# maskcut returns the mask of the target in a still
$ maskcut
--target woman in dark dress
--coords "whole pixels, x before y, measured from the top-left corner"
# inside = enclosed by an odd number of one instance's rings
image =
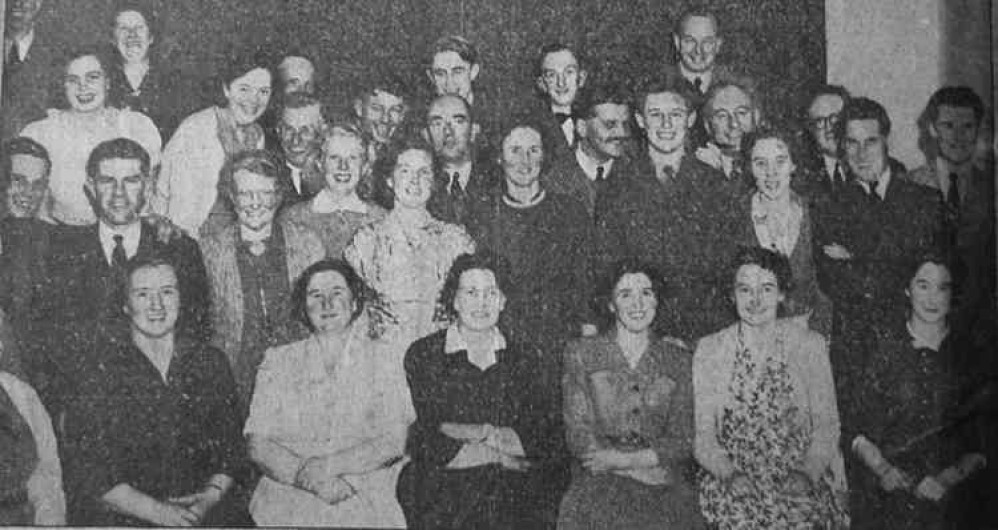
[[[977,519],[986,506],[968,501],[982,491],[981,477],[993,476],[993,471],[981,473],[986,461],[981,441],[982,386],[995,377],[980,349],[950,318],[953,282],[947,261],[934,257],[921,260],[911,276],[905,292],[910,302],[906,317],[877,326],[864,342],[852,341],[846,347],[863,348],[865,362],[850,386],[849,395],[843,396],[844,446],[850,458],[851,503],[854,529],[903,528],[908,529],[979,528],[970,520]]]
[[[516,344],[496,326],[506,301],[503,292],[506,280],[503,270],[491,256],[466,254],[456,258],[441,293],[442,305],[455,313],[455,322],[449,327],[414,342],[406,354],[404,364],[417,418],[410,432],[409,453],[412,459],[399,475],[398,496],[410,529],[527,529],[552,527],[562,486],[557,473],[550,480],[546,471],[563,449],[562,434],[548,421],[550,404],[536,386],[539,353]]]
[[[135,0],[124,0],[116,6],[112,20],[112,51],[108,74],[109,85],[108,104],[113,107],[129,109],[147,115],[159,129],[163,142],[167,141],[179,123],[192,109],[185,101],[184,95],[189,91],[182,90],[178,83],[181,78],[178,72],[169,68],[163,51],[165,47],[154,13],[145,5]]]

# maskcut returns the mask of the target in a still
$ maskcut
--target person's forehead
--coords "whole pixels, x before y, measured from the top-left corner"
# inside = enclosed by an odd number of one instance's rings
[[[347,282],[343,275],[338,271],[332,270],[325,270],[314,274],[309,281],[308,286],[308,290],[316,290],[329,289],[347,286]]]
[[[144,16],[140,12],[133,10],[126,10],[120,12],[116,15],[115,22],[117,26],[148,26]]]
[[[782,139],[773,137],[759,139],[752,147],[752,156],[774,156],[785,155],[789,153],[788,147]]]
[[[166,265],[158,265],[154,266],[141,267],[133,272],[130,277],[130,285],[132,289],[147,289],[168,287],[177,285],[177,278],[173,267]]]
[[[841,96],[834,94],[819,94],[812,102],[808,109],[809,117],[824,117],[830,114],[841,111],[844,105],[844,101]]]
[[[323,152],[328,156],[343,156],[355,154],[363,152],[363,147],[360,138],[352,134],[333,134],[323,143]]]
[[[108,158],[101,160],[98,166],[98,174],[106,176],[129,176],[141,173],[141,161],[136,158],[116,158]]]
[[[85,55],[73,59],[69,62],[66,69],[68,75],[80,75],[103,71],[100,61],[94,55]]]
[[[913,279],[914,280],[923,280],[939,284],[947,283],[951,281],[950,273],[946,267],[934,262],[926,262],[919,267]]]
[[[648,94],[645,100],[644,110],[647,111],[652,109],[667,110],[672,110],[678,108],[685,110],[687,107],[685,98],[675,92],[667,91],[652,93]]]
[[[232,85],[245,85],[257,87],[269,87],[272,81],[270,72],[266,69],[257,67],[249,71],[237,78],[233,80]]]
[[[938,109],[937,121],[950,120],[972,121],[976,121],[976,116],[973,108],[969,107],[962,107],[947,105],[940,105]]]
[[[233,180],[236,187],[241,189],[246,188],[276,187],[276,180],[268,177],[248,168],[243,168],[236,171],[233,175]]]
[[[652,282],[645,272],[630,272],[621,276],[616,285],[614,290],[635,289],[652,288]]]
[[[602,120],[626,120],[629,114],[629,108],[627,104],[608,102],[601,103],[593,107],[593,114],[598,118]]]
[[[541,145],[541,137],[540,133],[531,127],[516,127],[506,136],[503,142],[504,147]]]
[[[44,178],[47,176],[46,171],[46,161],[40,158],[29,154],[15,154],[11,156],[11,172],[33,180]]]
[[[775,273],[758,265],[753,263],[741,265],[736,273],[736,282],[749,284],[756,283],[776,283],[776,278]]]
[[[440,117],[454,117],[461,116],[468,117],[468,111],[467,106],[460,98],[453,96],[445,96],[436,99],[431,105],[429,110],[428,115],[431,120]]]
[[[279,70],[287,77],[294,77],[305,78],[310,77],[314,72],[314,66],[308,59],[297,56],[289,56],[284,59],[279,66]]]
[[[402,97],[379,88],[376,88],[368,93],[369,102],[372,103],[376,102],[386,106],[393,106],[405,103]]]
[[[541,64],[542,70],[553,70],[558,71],[573,67],[578,68],[578,63],[577,59],[572,51],[568,49],[562,49],[547,53],[544,57]]]
[[[397,162],[399,165],[414,166],[427,166],[432,165],[432,158],[430,154],[422,149],[409,149],[399,154]]]
[[[682,25],[681,31],[683,36],[699,37],[709,37],[716,36],[716,26],[712,18],[705,16],[695,16],[686,17]]]
[[[719,89],[712,101],[711,108],[716,109],[735,109],[741,107],[751,107],[752,103],[747,93],[737,86],[729,86]]]
[[[321,106],[318,104],[294,108],[285,108],[282,113],[282,122],[293,127],[299,127],[307,125],[318,125],[322,120]]]
[[[432,64],[434,68],[441,68],[450,69],[456,67],[466,67],[470,66],[470,63],[464,60],[456,51],[447,50],[434,54]]]
[[[845,126],[846,136],[853,139],[864,139],[881,136],[880,126],[878,121],[874,119],[857,119],[848,121]]]
[[[475,268],[464,271],[459,278],[459,286],[461,289],[474,287],[479,288],[486,288],[496,286],[496,281],[494,273],[491,270],[478,268]]]

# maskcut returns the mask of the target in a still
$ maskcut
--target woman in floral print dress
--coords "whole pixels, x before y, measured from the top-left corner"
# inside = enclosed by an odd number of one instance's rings
[[[695,427],[695,456],[702,468],[700,479],[700,505],[707,522],[720,529],[788,529],[843,528],[847,526],[845,487],[839,443],[839,422],[826,343],[820,335],[790,320],[777,319],[777,310],[792,279],[786,257],[763,248],[743,248],[735,260],[733,297],[739,318],[737,323],[700,341],[694,357]]]
[[[474,243],[463,227],[435,219],[425,207],[436,188],[432,149],[424,143],[416,141],[404,141],[386,152],[385,167],[390,168],[386,183],[394,198],[394,207],[385,218],[359,229],[343,252],[345,258],[378,296],[368,313],[373,333],[397,348],[400,359],[412,341],[447,326],[437,305],[437,299],[451,265],[458,255],[474,252]]]

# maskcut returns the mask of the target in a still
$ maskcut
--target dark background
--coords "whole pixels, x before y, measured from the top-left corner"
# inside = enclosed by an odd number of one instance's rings
[[[624,74],[646,71],[675,59],[670,33],[679,14],[694,2],[646,0],[149,0],[162,32],[155,46],[190,81],[211,80],[216,68],[238,48],[259,47],[277,54],[294,50],[313,59],[322,77],[322,91],[332,105],[345,103],[354,92],[353,83],[371,66],[378,63],[395,67],[409,78],[414,90],[426,90],[428,81],[421,71],[425,50],[442,34],[463,34],[478,45],[483,69],[477,84],[486,86],[504,107],[531,92],[535,54],[542,45],[557,40],[582,46],[595,66],[610,65]],[[725,43],[718,62],[737,64],[757,77],[769,114],[784,117],[797,108],[797,97],[807,84],[825,80],[824,2],[820,0],[716,0],[694,3],[708,6],[719,16]],[[115,0],[46,0],[39,24],[66,47],[108,42]],[[213,83],[208,90],[193,90],[186,102],[187,111],[205,106],[220,92]]]

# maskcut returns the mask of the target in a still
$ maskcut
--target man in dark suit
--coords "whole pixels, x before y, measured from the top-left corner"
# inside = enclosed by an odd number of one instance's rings
[[[541,96],[541,104],[531,114],[543,137],[546,151],[545,157],[549,166],[553,161],[572,156],[576,138],[574,121],[572,117],[572,108],[580,91],[585,85],[588,74],[577,52],[563,43],[555,43],[542,47],[536,68],[536,84]]]
[[[31,122],[45,117],[45,111],[49,104],[49,92],[55,80],[53,67],[56,51],[46,34],[38,29],[37,21],[42,8],[42,0],[11,0],[6,3],[5,26],[3,43],[4,61],[2,95],[2,130],[0,139],[5,141],[17,135],[24,126]]]
[[[541,185],[552,192],[570,196],[585,206],[589,215],[595,219],[596,204],[604,198],[611,182],[620,171],[618,167],[622,165],[621,159],[625,156],[631,136],[630,125],[631,116],[630,103],[627,95],[619,85],[611,83],[598,83],[589,86],[582,94],[573,109],[577,142],[573,155],[555,160]]]
[[[704,265],[724,263],[731,257],[717,254],[715,242],[730,202],[730,187],[720,172],[699,160],[689,151],[689,132],[696,118],[693,104],[679,79],[666,77],[649,81],[640,89],[634,102],[636,123],[646,139],[641,153],[630,160],[627,169],[609,185],[613,188],[597,214],[599,268],[605,272],[615,261],[625,258],[637,258],[655,265],[676,296],[660,305],[659,323],[669,322],[670,327],[659,330],[691,342],[730,321],[717,289],[719,285],[709,273],[716,268]]]
[[[762,121],[762,114],[757,95],[750,83],[737,81],[724,81],[713,85],[702,108],[706,130],[709,138],[705,146],[698,149],[696,153],[697,157],[714,168],[722,171],[725,176],[733,185],[742,186],[749,185],[752,179],[745,171],[742,160],[741,145],[744,136],[755,131]]]
[[[428,56],[426,67],[426,74],[432,85],[433,92],[432,97],[447,95],[459,96],[464,99],[472,110],[481,131],[476,140],[483,146],[492,145],[492,136],[495,132],[495,120],[499,111],[489,93],[474,84],[481,70],[478,51],[469,40],[460,36],[451,35],[442,37],[435,42]]]
[[[835,128],[843,108],[850,97],[848,91],[840,85],[821,85],[813,91],[803,111],[803,117],[808,134],[806,141],[808,148],[804,159],[800,165],[802,170],[794,186],[795,190],[807,198],[812,203],[847,186],[847,173],[844,163],[839,156],[838,143],[835,136]]]
[[[480,128],[468,103],[461,96],[445,95],[434,99],[429,106],[424,134],[433,147],[440,171],[436,177],[437,192],[428,207],[431,213],[440,220],[463,225],[467,223],[471,204],[476,201],[486,200],[501,189],[499,174],[487,151],[477,148],[475,140],[480,132]]]
[[[902,170],[890,161],[888,154],[888,139],[891,123],[886,111],[878,102],[865,98],[857,98],[848,102],[842,110],[836,131],[841,153],[852,180],[826,202],[815,206],[815,234],[820,251],[815,254],[821,288],[834,300],[838,331],[849,332],[852,327],[867,328],[871,325],[899,315],[906,302],[904,296],[905,282],[920,256],[938,249],[943,217],[940,201],[931,189],[907,181]]]
[[[312,96],[299,92],[286,95],[277,127],[283,158],[288,169],[286,173],[287,179],[281,183],[284,195],[284,207],[312,198],[324,185],[321,172],[317,170],[318,159],[323,136],[327,129],[320,102]]]

